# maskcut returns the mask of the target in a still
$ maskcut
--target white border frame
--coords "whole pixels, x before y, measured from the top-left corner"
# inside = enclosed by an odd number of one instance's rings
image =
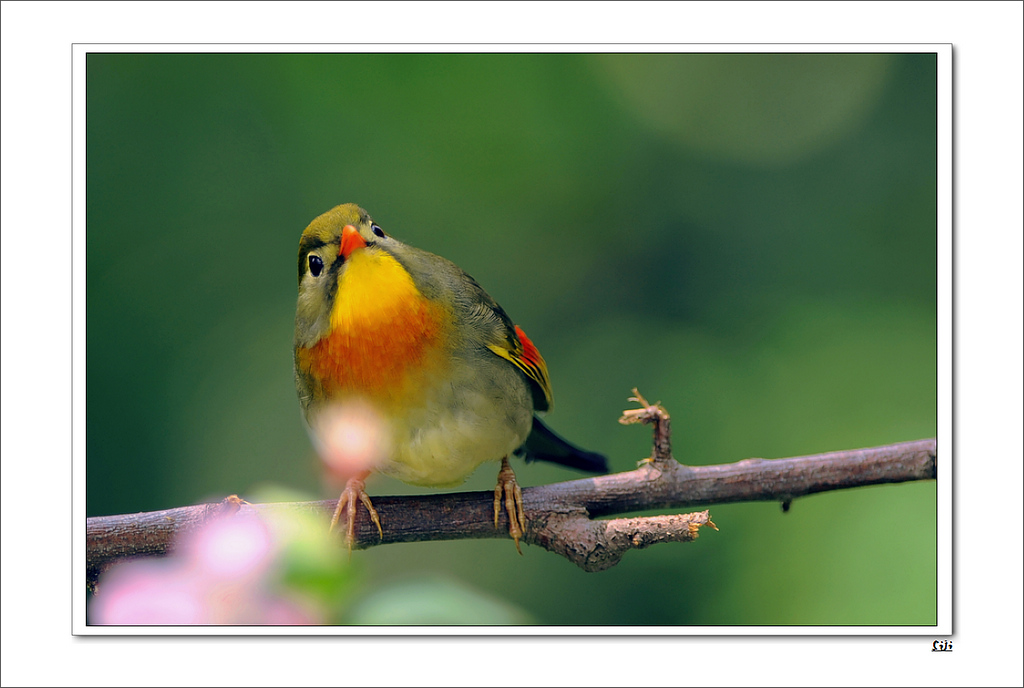
[[[952,478],[953,474],[952,391],[953,358],[952,301],[953,294],[952,171],[952,46],[948,44],[693,44],[557,44],[533,43],[473,44],[200,44],[101,44],[77,43],[72,46],[73,100],[73,226],[72,237],[73,337],[72,458],[73,480],[73,612],[72,631],[75,635],[154,636],[239,635],[267,636],[302,635],[391,636],[441,635],[516,636],[919,636],[937,638],[953,635]],[[226,626],[86,626],[85,559],[85,220],[86,216],[85,117],[85,56],[90,52],[256,52],[263,53],[306,52],[342,53],[351,52],[537,52],[725,52],[935,53],[937,57],[937,240],[938,244],[937,409],[938,480],[937,485],[937,626],[928,626],[546,626],[394,627],[340,626],[286,627]]]

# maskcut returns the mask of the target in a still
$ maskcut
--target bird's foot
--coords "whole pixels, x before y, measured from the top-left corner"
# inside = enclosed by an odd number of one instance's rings
[[[382,528],[378,514],[365,490],[365,478],[369,475],[368,471],[348,480],[345,488],[339,498],[336,509],[331,521],[330,529],[332,533],[344,510],[347,523],[347,543],[350,554],[355,540],[355,524],[356,504],[357,500],[362,502],[369,514],[371,519],[376,526],[381,540],[383,536]]]
[[[494,492],[494,520],[497,529],[501,507],[503,501],[509,520],[509,533],[515,542],[517,550],[522,555],[519,541],[526,531],[526,519],[523,507],[522,489],[518,486],[514,472],[510,466],[507,457],[502,459],[501,467]]]

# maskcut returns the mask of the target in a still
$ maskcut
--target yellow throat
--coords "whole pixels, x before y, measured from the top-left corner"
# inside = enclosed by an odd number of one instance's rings
[[[328,399],[351,395],[363,397],[385,407],[413,403],[422,396],[430,379],[440,373],[444,358],[440,355],[447,340],[447,309],[424,298],[403,266],[388,253],[375,249],[359,249],[350,255],[341,274],[330,318],[330,332],[310,348],[300,348],[297,352],[297,362],[318,381]]]

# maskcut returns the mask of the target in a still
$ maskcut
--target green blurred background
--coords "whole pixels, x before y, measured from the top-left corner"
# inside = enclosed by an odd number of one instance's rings
[[[480,281],[539,346],[548,363],[556,398],[548,424],[573,441],[608,454],[615,470],[629,470],[650,451],[649,431],[616,423],[633,386],[670,409],[677,458],[693,465],[790,456],[934,437],[936,430],[936,60],[934,55],[780,54],[578,55],[546,54],[92,54],[87,57],[87,508],[89,516],[156,510],[282,487],[313,498],[337,497],[321,486],[318,466],[301,422],[290,369],[297,241],[307,222],[340,202],[358,202],[394,237],[451,259]],[[508,539],[392,545],[359,552],[361,621],[577,624],[743,624],[931,625],[936,622],[936,490],[933,482],[831,492],[797,500],[785,515],[776,502],[717,506],[710,511],[721,532],[704,531],[697,542],[632,552],[614,569],[592,575],[535,546],[520,557]],[[518,463],[517,475],[526,486],[581,477],[560,467]],[[378,476],[368,483],[371,496],[424,491]],[[480,469],[463,489],[492,489],[496,469]]]

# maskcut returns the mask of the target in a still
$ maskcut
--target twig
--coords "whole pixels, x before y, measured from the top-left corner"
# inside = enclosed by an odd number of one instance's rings
[[[663,458],[656,441],[655,456],[632,471],[523,489],[525,511],[529,521],[524,541],[560,553],[589,572],[612,567],[628,549],[643,548],[658,541],[692,541],[701,525],[713,526],[707,513],[595,521],[597,517],[656,508],[687,508],[746,501],[778,501],[786,505],[796,498],[822,491],[936,478],[936,443],[934,438],[878,447],[783,459],[749,459],[729,464],[706,466],[685,466]],[[383,526],[383,539],[362,510],[357,518],[354,547],[365,548],[380,544],[417,541],[509,537],[504,514],[496,530],[493,521],[493,492],[483,491],[415,496],[372,497]],[[91,583],[108,563],[127,556],[169,553],[176,534],[199,527],[211,517],[232,510],[262,513],[285,510],[311,511],[323,516],[325,527],[336,506],[336,500],[293,503],[251,504],[229,501],[130,515],[96,517],[87,519],[87,571]],[[646,405],[630,414],[659,420],[667,430],[667,415],[643,413],[654,407]]]
[[[628,400],[638,403],[642,408],[625,410],[619,420],[621,424],[628,424],[641,423],[654,425],[653,453],[651,457],[643,462],[653,462],[660,465],[674,461],[671,450],[671,441],[670,418],[665,408],[659,402],[655,404],[649,404],[636,388],[632,389],[634,396]]]

